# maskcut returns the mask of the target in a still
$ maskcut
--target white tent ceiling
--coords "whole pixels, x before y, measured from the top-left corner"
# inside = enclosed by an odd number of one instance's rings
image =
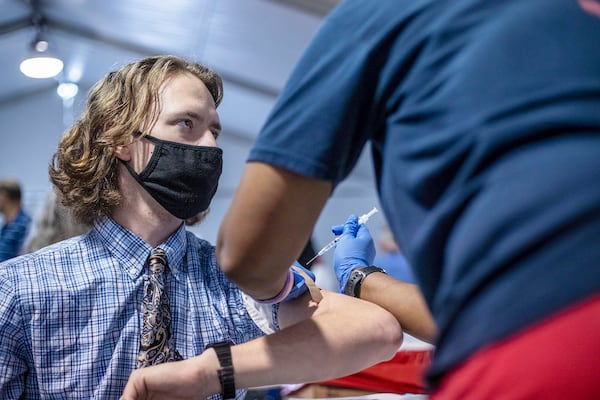
[[[4,0],[0,0],[0,139],[0,177],[11,176],[20,180],[25,190],[25,203],[30,212],[35,213],[50,186],[47,177],[47,166],[59,137],[81,110],[88,88],[108,72],[137,58],[157,54],[175,54],[200,61],[219,72],[224,79],[225,97],[219,110],[224,130],[218,144],[224,149],[225,164],[219,190],[211,208],[211,215],[201,227],[201,234],[210,240],[214,240],[218,224],[236,187],[249,148],[295,63],[317,29],[324,15],[334,7],[338,0]],[[330,240],[329,225],[343,221],[349,212],[361,213],[376,205],[369,155],[365,153],[359,165],[348,180],[338,188],[325,210],[315,231],[317,246]],[[47,22],[49,43],[66,64],[63,72],[58,78],[37,80],[23,76],[17,67],[26,54],[34,35],[32,19],[35,15],[44,17]],[[72,106],[64,104],[56,93],[57,83],[71,80],[79,84],[80,92]]]

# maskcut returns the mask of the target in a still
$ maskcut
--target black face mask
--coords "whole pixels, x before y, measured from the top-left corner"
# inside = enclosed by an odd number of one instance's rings
[[[163,140],[147,135],[146,138],[155,144],[154,151],[146,167],[138,174],[128,164],[124,163],[129,172],[146,191],[160,204],[173,215],[181,219],[187,219],[207,209],[217,189],[218,183],[222,170],[222,149],[215,147],[190,145]]]

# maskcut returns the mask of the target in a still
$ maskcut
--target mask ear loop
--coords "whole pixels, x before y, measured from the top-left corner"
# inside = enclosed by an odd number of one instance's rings
[[[134,137],[139,138],[140,136],[155,144],[159,144],[160,142],[164,142],[164,140],[161,140],[152,136],[149,134],[145,134],[139,130],[133,133],[133,135]]]
[[[136,139],[141,137],[144,136],[143,132],[139,130],[135,131],[132,135]]]
[[[119,159],[119,160],[126,168],[132,177],[143,187],[144,183],[140,176],[133,168],[129,163]],[[142,131],[138,130],[136,130],[132,135],[135,139],[142,137],[142,138],[146,138],[150,141],[154,143],[156,143],[152,140],[153,138],[152,137],[148,135],[144,135]],[[147,165],[146,168],[148,167]]]

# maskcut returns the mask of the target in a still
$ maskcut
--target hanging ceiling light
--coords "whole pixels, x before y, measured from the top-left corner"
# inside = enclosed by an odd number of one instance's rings
[[[56,76],[63,70],[63,61],[57,57],[53,56],[49,49],[49,44],[45,35],[46,26],[44,17],[34,18],[34,26],[36,30],[35,37],[30,46],[30,53],[29,57],[23,60],[20,65],[20,69],[23,74],[32,78],[51,78]]]

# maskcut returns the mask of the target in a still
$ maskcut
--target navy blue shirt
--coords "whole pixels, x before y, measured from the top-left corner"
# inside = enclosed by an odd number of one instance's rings
[[[339,182],[352,170],[365,144],[370,141],[381,204],[395,237],[410,263],[440,330],[429,378],[433,386],[446,373],[480,348],[502,339],[600,290],[600,19],[580,6],[577,0],[518,0],[496,1],[470,0],[352,0],[343,2],[328,17],[296,67],[250,153],[249,160],[272,164],[311,177]]]

